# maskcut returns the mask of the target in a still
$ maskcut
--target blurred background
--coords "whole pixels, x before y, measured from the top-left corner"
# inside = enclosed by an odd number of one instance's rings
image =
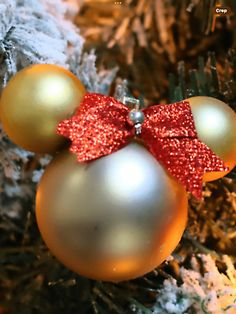
[[[118,76],[128,79],[133,90],[137,93],[142,93],[146,99],[151,100],[153,104],[162,100],[167,101],[169,96],[168,91],[170,87],[169,82],[169,74],[178,72],[182,76],[186,75],[190,81],[189,72],[193,80],[196,74],[194,69],[198,69],[208,62],[216,62],[209,59],[212,51],[217,59],[217,70],[219,75],[229,75],[229,65],[225,63],[226,59],[235,47],[236,43],[235,10],[236,5],[234,1],[219,2],[215,1],[167,1],[153,1],[143,0],[133,1],[129,0],[123,1],[99,0],[99,1],[86,0],[81,3],[80,13],[75,20],[86,40],[85,45],[86,49],[96,49],[98,66],[105,67],[119,66]],[[217,7],[227,7],[228,12],[221,15],[214,13]],[[184,91],[185,99],[191,91]],[[182,82],[175,82],[181,85]]]

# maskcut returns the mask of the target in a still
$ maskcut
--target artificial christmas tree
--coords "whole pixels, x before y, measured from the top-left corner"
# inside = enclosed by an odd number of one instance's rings
[[[220,4],[230,9],[227,16],[215,16],[215,1],[156,1],[152,0],[128,1],[92,1],[13,0],[0,2],[1,64],[0,71],[1,85],[3,89],[11,77],[23,68],[36,63],[50,63],[67,68],[82,81],[89,92],[115,95],[118,99],[127,94],[127,90],[145,106],[158,103],[171,103],[195,96],[210,96],[222,100],[235,110],[236,106],[236,83],[235,25],[235,3],[230,1]],[[203,199],[199,201],[189,196],[189,216],[187,228],[179,245],[171,257],[154,271],[136,280],[118,283],[94,281],[79,276],[65,268],[52,256],[43,243],[36,226],[34,206],[36,186],[51,158],[49,155],[35,154],[22,149],[11,142],[5,133],[1,130],[0,155],[1,161],[0,230],[0,313],[145,313],[236,313],[235,226],[236,217],[235,198],[235,169],[224,178],[207,183],[203,186]]]

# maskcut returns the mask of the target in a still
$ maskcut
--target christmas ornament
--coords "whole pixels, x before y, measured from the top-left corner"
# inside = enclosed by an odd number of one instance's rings
[[[46,170],[39,184],[36,201],[36,213],[38,225],[45,243],[57,258],[66,266],[81,275],[94,279],[112,281],[128,280],[142,275],[152,270],[168,257],[179,242],[186,224],[187,212],[187,202],[186,193],[181,185],[171,177],[156,159],[142,146],[136,143],[131,144],[108,156],[100,158],[88,164],[77,162],[75,155],[65,152],[60,154],[50,165]]]
[[[72,73],[65,69],[54,65],[44,64],[38,64],[26,68],[17,73],[9,82],[2,94],[0,104],[0,114],[3,127],[10,139],[18,145],[28,150],[36,152],[45,153],[53,152],[59,149],[65,141],[62,137],[56,134],[56,129],[58,124],[61,120],[72,116],[75,110],[78,106],[82,97],[85,93],[85,89],[81,82]]]
[[[138,105],[132,110],[114,98],[98,94],[86,94],[74,116],[59,123],[57,133],[71,139],[72,144],[70,149],[73,154],[66,152],[59,155],[51,164],[44,174],[38,188],[36,200],[36,213],[38,225],[46,244],[57,258],[69,268],[81,275],[100,280],[117,281],[132,279],[149,272],[161,263],[174,249],[178,243],[185,228],[187,213],[187,203],[186,194],[181,183],[196,197],[201,197],[202,178],[205,172],[227,171],[228,167],[209,147],[198,139],[190,104],[186,101],[169,105],[156,105],[139,111]]]
[[[89,161],[114,152],[128,143],[129,139],[135,136],[139,137],[147,148],[166,169],[196,197],[201,198],[201,192],[202,178],[205,172],[222,171],[226,171],[229,169],[222,160],[207,146],[198,139],[189,103],[185,101],[176,104],[151,106],[140,111],[135,109],[131,113],[128,107],[111,97],[98,94],[86,94],[75,115],[71,118],[65,120],[58,125],[58,133],[70,138],[72,142],[71,151],[76,154],[79,162]]]
[[[229,168],[227,172],[212,172],[204,174],[204,180],[209,181],[217,179],[224,176],[228,172],[233,168],[236,164],[236,114],[228,105],[221,101],[211,97],[200,96],[187,99],[190,105],[193,116],[198,138],[208,146],[217,155],[222,159]]]

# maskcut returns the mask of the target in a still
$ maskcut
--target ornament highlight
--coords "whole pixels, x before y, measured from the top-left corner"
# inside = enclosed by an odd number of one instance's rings
[[[151,271],[166,259],[176,247],[184,231],[187,218],[187,199],[185,190],[176,180],[171,177],[154,157],[142,146],[136,143],[130,143],[129,145],[110,155],[98,159],[87,164],[77,162],[75,155],[65,152],[58,155],[47,168],[39,184],[36,200],[36,215],[39,228],[45,243],[56,257],[65,265],[76,273],[93,279],[118,282],[119,281],[132,279],[143,275]]]
[[[213,172],[205,173],[203,177],[204,181],[211,181],[222,177],[232,170],[236,164],[236,113],[225,103],[215,98],[203,96],[198,96],[187,99],[190,105],[193,116],[198,138],[203,142],[218,156],[222,159],[229,168],[228,172]]]
[[[51,153],[57,151],[65,143],[65,139],[56,134],[57,125],[60,121],[73,115],[74,111],[79,105],[82,98],[86,91],[85,88],[77,77],[67,70],[59,66],[47,64],[36,64],[19,71],[15,76],[11,78],[8,84],[3,91],[0,101],[0,115],[4,130],[12,141],[18,145],[30,151],[42,153]]]

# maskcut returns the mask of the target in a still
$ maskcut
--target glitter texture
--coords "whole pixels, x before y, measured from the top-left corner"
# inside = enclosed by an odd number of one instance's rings
[[[145,118],[140,136],[147,148],[154,156],[169,172],[175,178],[186,187],[187,191],[191,192],[196,198],[201,198],[202,180],[204,172],[225,171],[229,169],[222,160],[206,145],[198,139],[190,106],[188,102],[183,101],[178,103],[167,105],[154,105],[142,110],[144,114]],[[72,142],[70,151],[76,154],[78,162],[83,162],[93,160],[112,153],[118,150],[127,144],[134,136],[135,131],[133,126],[128,122],[129,108],[112,97],[102,95],[88,92],[85,96],[78,110],[72,118],[62,121],[58,126],[58,134],[68,137]]]

